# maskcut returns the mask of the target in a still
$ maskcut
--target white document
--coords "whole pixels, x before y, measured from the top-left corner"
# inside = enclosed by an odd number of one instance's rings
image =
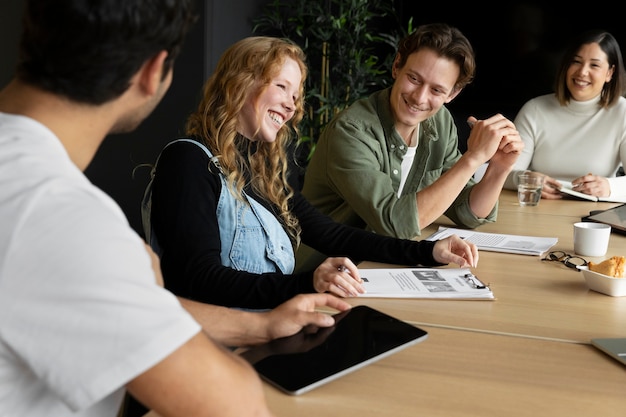
[[[469,300],[494,299],[494,295],[488,286],[481,281],[466,268],[391,268],[387,269],[358,269],[366,292],[358,297],[399,298],[450,299],[464,299]]]
[[[467,241],[475,244],[479,250],[529,255],[541,256],[559,241],[557,237],[543,237],[501,234],[478,232],[472,230],[452,228],[440,226],[438,230],[425,240],[433,241],[442,239],[452,235],[457,235]]]
[[[611,202],[626,203],[626,197],[617,197],[613,198],[603,197],[598,197],[583,193],[573,190],[571,182],[562,180],[558,180],[561,184],[561,192],[578,198],[587,200],[592,201]]]

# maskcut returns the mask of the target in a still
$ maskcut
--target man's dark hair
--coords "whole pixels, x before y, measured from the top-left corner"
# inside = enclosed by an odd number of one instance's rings
[[[426,48],[430,49],[440,56],[453,61],[457,63],[461,72],[454,86],[455,90],[463,89],[466,85],[472,82],[475,74],[476,67],[474,51],[469,41],[460,30],[445,23],[433,23],[419,26],[415,31],[408,35],[399,42],[397,53],[399,57],[398,67],[401,68],[405,65],[409,56],[421,49]]]
[[[144,62],[163,50],[169,51],[163,76],[167,75],[181,49],[184,38],[196,18],[193,9],[194,0],[28,0],[23,19],[23,30],[20,46],[16,75],[22,81],[55,94],[64,96],[74,101],[98,105],[118,97],[128,89],[131,77],[136,73]]]

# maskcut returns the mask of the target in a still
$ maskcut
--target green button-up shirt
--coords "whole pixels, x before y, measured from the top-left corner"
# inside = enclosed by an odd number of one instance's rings
[[[452,167],[461,156],[458,146],[458,136],[452,115],[445,106],[433,116],[420,124],[419,143],[413,163],[400,197],[397,196],[401,178],[401,162],[407,151],[407,145],[394,127],[394,120],[390,106],[390,89],[385,89],[357,102],[341,113],[330,123],[322,134],[306,171],[303,194],[316,207],[337,221],[359,227],[364,227],[381,234],[405,238],[413,238],[420,235],[416,193],[437,180],[441,175]],[[460,227],[474,228],[486,222],[496,221],[497,204],[485,220],[475,216],[469,206],[469,192],[475,182],[471,179],[444,214]]]
[[[385,89],[355,103],[332,120],[321,135],[306,171],[302,194],[315,206],[338,222],[368,229],[380,234],[410,239],[421,235],[416,197],[416,193],[437,180],[441,175],[452,167],[461,156],[458,146],[458,134],[452,115],[445,106],[433,116],[420,124],[419,143],[413,163],[400,196],[398,194],[401,178],[401,162],[407,151],[407,145],[395,129],[394,120],[390,106],[390,89]],[[444,214],[460,227],[474,228],[484,223],[496,221],[497,204],[487,218],[476,218],[469,205],[469,193],[475,182],[471,179]],[[307,270],[315,267],[325,259],[323,255],[306,246],[301,246],[297,254],[297,270]]]

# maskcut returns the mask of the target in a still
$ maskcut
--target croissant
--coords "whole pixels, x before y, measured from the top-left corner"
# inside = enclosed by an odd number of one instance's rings
[[[596,272],[609,276],[617,278],[622,278],[624,275],[624,270],[626,258],[622,256],[614,256],[599,263],[588,262],[588,266],[589,270]]]

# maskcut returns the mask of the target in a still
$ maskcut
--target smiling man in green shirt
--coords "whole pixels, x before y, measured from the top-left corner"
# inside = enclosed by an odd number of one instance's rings
[[[394,85],[356,102],[337,116],[325,127],[307,169],[302,192],[313,205],[337,221],[386,235],[410,239],[420,235],[421,230],[444,214],[460,227],[473,228],[496,219],[498,198],[505,180],[523,148],[523,143],[513,123],[500,114],[481,121],[471,116],[468,121],[473,126],[464,155],[458,149],[458,136],[453,117],[444,105],[456,97],[464,87],[472,81],[475,71],[474,53],[470,43],[459,30],[444,24],[422,25],[400,42],[392,70]],[[298,252],[297,268],[309,268],[319,263],[324,256],[303,245]],[[488,167],[481,181],[477,184],[472,178],[477,169],[487,161]]]

